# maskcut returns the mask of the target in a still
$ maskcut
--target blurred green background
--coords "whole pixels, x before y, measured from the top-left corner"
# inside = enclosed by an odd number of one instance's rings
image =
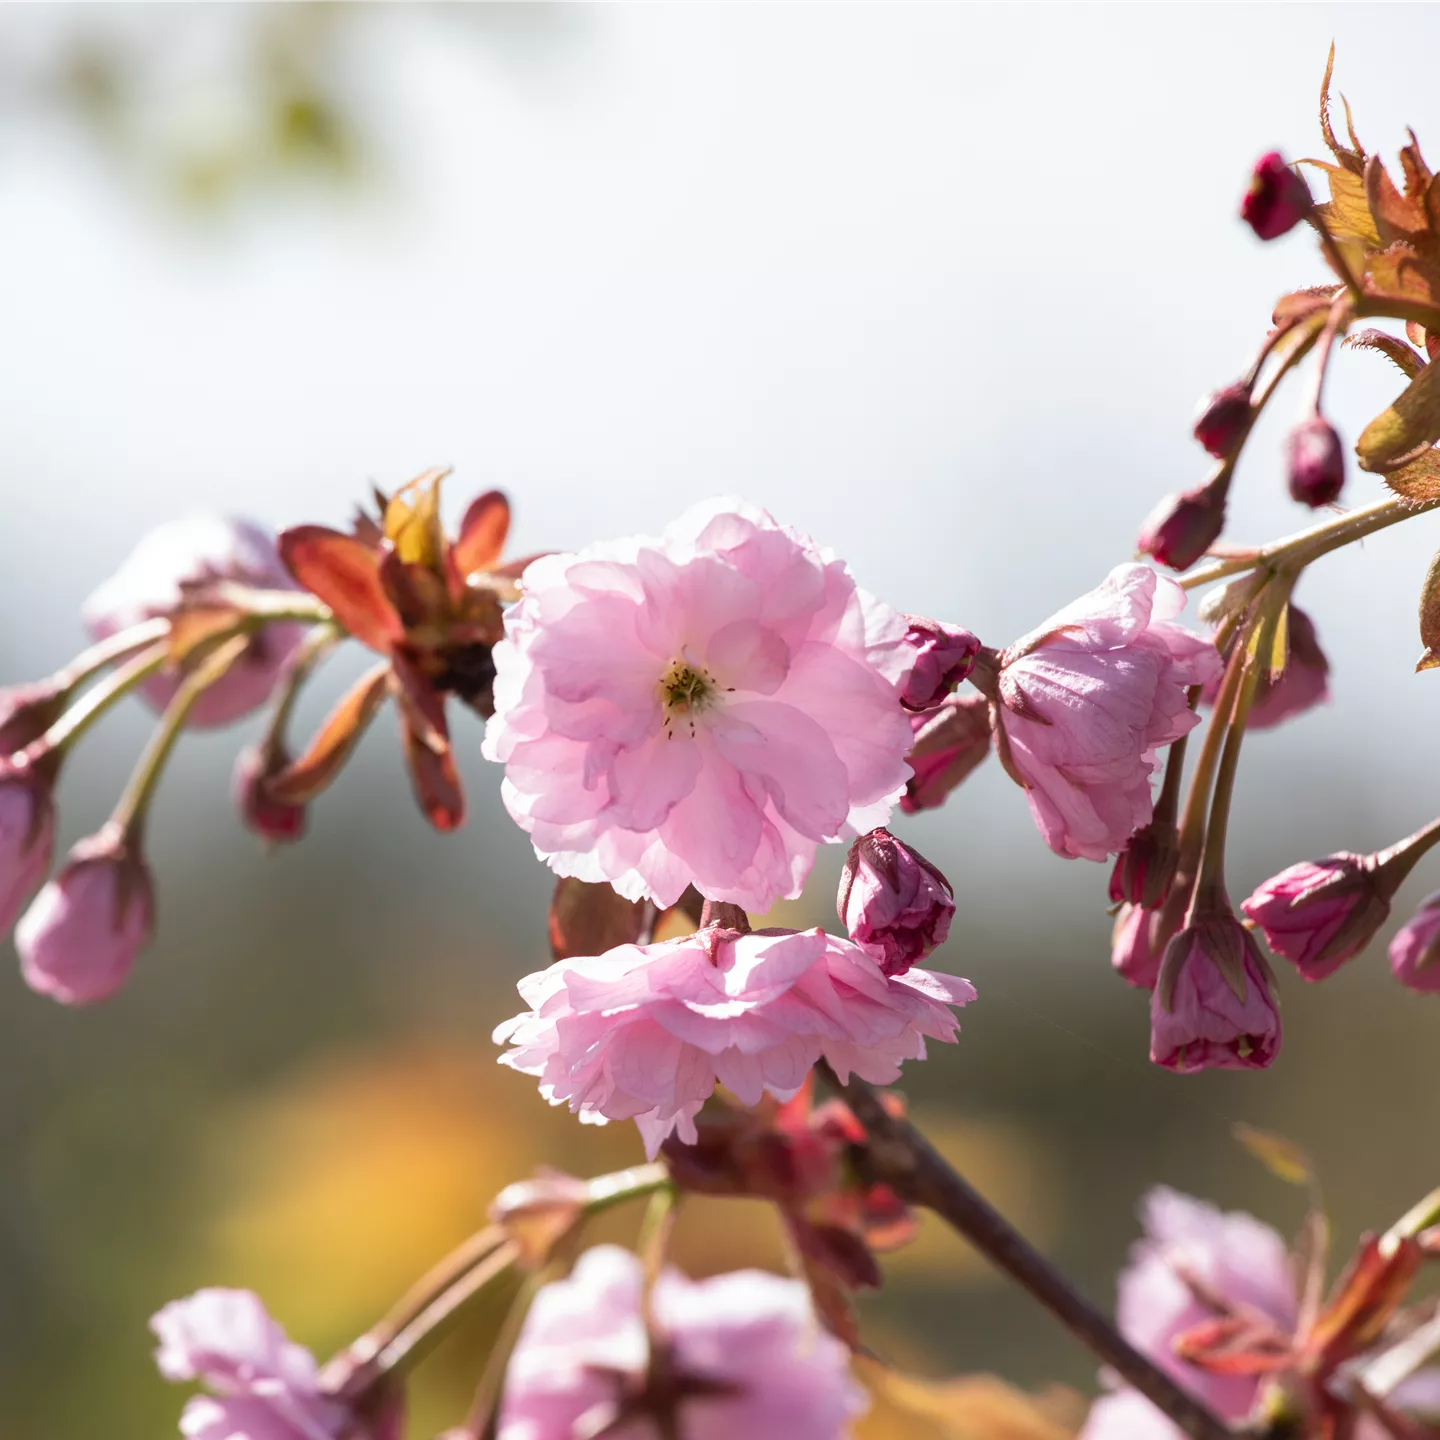
[[[1425,7],[91,7],[61,5],[0,10],[0,554],[0,682],[42,674],[79,647],[78,604],[150,524],[189,508],[341,524],[372,481],[390,487],[436,462],[456,465],[449,506],[499,484],[516,504],[515,553],[654,527],[706,493],[740,491],[845,554],[864,583],[901,608],[950,618],[1003,645],[1125,558],[1152,500],[1205,470],[1187,431],[1194,398],[1238,374],[1280,291],[1324,278],[1303,238],[1263,249],[1233,218],[1248,167],[1262,149],[1315,154],[1314,99],[1331,37],[1363,140],[1390,154],[1408,123],[1440,150],[1440,111],[1428,72],[1440,19]],[[230,814],[229,764],[250,730],[191,738],[175,762],[151,829],[161,928],[125,993],[95,1011],[67,1012],[0,977],[0,1391],[7,1437],[170,1434],[182,1397],[154,1377],[146,1319],[165,1300],[212,1282],[258,1288],[295,1336],[323,1354],[371,1322],[420,1269],[478,1225],[490,1194],[543,1160],[591,1171],[638,1157],[631,1129],[583,1130],[494,1062],[491,1027],[516,1009],[513,980],[544,962],[548,876],[501,809],[476,722],[457,724],[472,813],[458,836],[429,833],[414,808],[383,720],[293,850],[265,856]],[[937,812],[897,826],[954,879],[961,915],[937,963],[978,985],[959,1044],[908,1071],[904,1088],[944,1149],[1094,1296],[1108,1304],[1144,1188],[1162,1181],[1293,1228],[1301,1203],[1234,1145],[1235,1119],[1284,1132],[1316,1156],[1341,1236],[1385,1223],[1440,1179],[1439,1007],[1392,984],[1380,944],[1320,988],[1284,976],[1285,1050],[1270,1073],[1176,1078],[1148,1066],[1146,1001],[1109,974],[1104,870],[1046,852],[1015,789],[993,762]],[[1326,563],[1300,590],[1335,664],[1331,706],[1246,746],[1229,873],[1237,893],[1297,858],[1388,843],[1437,808],[1434,676],[1415,676],[1414,594],[1438,533],[1425,519]],[[875,1349],[918,1370],[1094,1384],[1089,1358],[957,1242],[927,1227],[866,1308]],[[149,717],[133,705],[86,743],[63,784],[66,840],[100,822],[144,739]],[[777,1259],[775,1236],[759,1206],[697,1206],[681,1220],[681,1255],[695,1270]],[[1306,523],[1284,498],[1275,451],[1292,403],[1283,397],[1240,474],[1232,533],[1257,540]],[[481,1338],[472,1330],[443,1349],[417,1386],[415,1436],[452,1424],[467,1402]],[[1376,357],[1344,356],[1331,376],[1331,407],[1350,436],[1396,385]],[[838,855],[823,855],[797,917],[830,924]],[[314,723],[362,657],[346,654],[322,671],[301,719]],[[1438,883],[1432,864],[1413,879],[1402,909]],[[1353,475],[1345,503],[1372,499],[1376,482]]]

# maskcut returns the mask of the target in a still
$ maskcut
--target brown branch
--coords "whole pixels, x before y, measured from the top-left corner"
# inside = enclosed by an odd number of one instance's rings
[[[1125,1340],[1109,1319],[1096,1309],[933,1149],[927,1140],[906,1120],[889,1114],[874,1089],[858,1078],[842,1084],[824,1060],[817,1067],[828,1084],[843,1096],[870,1136],[867,1154],[871,1173],[906,1198],[933,1211],[1064,1324],[1088,1349],[1170,1418],[1192,1440],[1233,1440],[1234,1431]]]

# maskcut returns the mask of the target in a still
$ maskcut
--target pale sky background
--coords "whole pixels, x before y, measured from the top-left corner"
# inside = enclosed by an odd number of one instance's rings
[[[78,605],[148,527],[180,511],[213,507],[285,523],[344,523],[356,502],[438,463],[454,465],[449,508],[494,485],[513,497],[515,553],[654,529],[704,495],[737,491],[846,556],[862,583],[898,607],[962,623],[1002,646],[1130,557],[1138,524],[1160,493],[1195,483],[1210,464],[1188,433],[1196,398],[1241,372],[1280,293],[1327,277],[1304,231],[1265,247],[1235,217],[1250,166],[1263,150],[1321,154],[1315,103],[1330,39],[1363,141],[1392,158],[1411,123],[1440,164],[1440,9],[1429,6],[916,7],[890,4],[493,10],[362,8],[329,77],[361,112],[370,146],[360,187],[252,197],[218,217],[177,214],[127,181],[72,121],[20,103],[23,76],[42,74],[78,26],[117,26],[159,70],[156,105],[178,94],[202,125],[224,110],[234,11],[8,6],[0,18],[0,684],[52,669],[79,645]],[[441,1019],[487,1047],[499,987],[542,960],[547,876],[500,808],[474,722],[456,721],[473,813],[461,836],[432,837],[411,808],[388,719],[315,814],[307,843],[267,861],[232,820],[226,795],[235,734],[186,746],[154,819],[161,937],[114,1004],[77,1017],[31,996],[0,966],[0,1176],[0,1283],[54,1289],[36,1258],[106,1224],[107,1147],[72,1138],[64,1108],[101,1091],[268,1082],[318,1048]],[[962,914],[942,962],[980,987],[961,1045],[915,1075],[917,1086],[1030,1126],[1075,1174],[1105,1170],[1109,1211],[1056,1239],[1100,1297],[1131,1233],[1139,1187],[1161,1178],[1237,1201],[1228,1123],[1237,1114],[1294,1134],[1328,1165],[1344,1226],[1381,1225],[1436,1177],[1402,1130],[1434,1136],[1434,1003],[1399,993],[1378,948],[1321,988],[1284,973],[1287,1051],[1271,1074],[1178,1080],[1146,1064],[1144,1003],[1107,973],[1105,870],[1046,852],[1020,794],[993,762],[936,813],[898,824],[954,879]],[[1417,675],[1416,596],[1440,526],[1430,516],[1322,563],[1299,589],[1334,664],[1330,707],[1246,744],[1232,835],[1235,891],[1303,857],[1388,843],[1440,809],[1440,675]],[[1277,450],[1304,391],[1283,390],[1238,475],[1228,539],[1261,541],[1312,522],[1285,494]],[[67,837],[102,820],[147,729],[135,706],[82,751],[62,795]],[[1089,1367],[1020,1306],[1008,1341],[1002,1304],[968,1334],[978,1364]],[[1332,368],[1327,409],[1349,439],[1401,386],[1384,360],[1345,353]],[[80,1285],[45,1326],[16,1320],[9,1341],[61,1352],[89,1301]],[[359,660],[327,669],[303,713],[313,722]],[[66,1183],[33,1181],[41,1152],[74,1156]],[[260,1040],[233,1019],[260,993],[270,1010]],[[1402,912],[1440,882],[1435,856],[1403,893]],[[1379,481],[1352,471],[1343,503],[1378,499]],[[1369,1088],[1352,1084],[1338,1054],[1364,1054]],[[47,1440],[74,1432],[39,1400]],[[118,1327],[144,1328],[139,1284]],[[111,1248],[141,1243],[117,1220]]]

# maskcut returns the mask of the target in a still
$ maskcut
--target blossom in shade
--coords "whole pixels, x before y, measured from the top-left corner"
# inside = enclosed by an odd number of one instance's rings
[[[127,979],[138,951],[148,942],[154,926],[154,899],[148,867],[133,843],[114,827],[109,826],[75,845],[61,871],[45,885],[16,925],[15,942],[25,982],[34,990],[69,1005],[86,1005],[110,997]]]
[[[1212,1068],[1265,1068],[1274,1061],[1281,1044],[1281,1024],[1269,968],[1253,937],[1227,907],[1204,908],[1168,943],[1151,999],[1151,1061],[1182,1073]]]
[[[955,908],[952,887],[943,874],[919,853],[881,827],[852,843],[842,873],[837,898],[837,912],[852,941],[880,964],[885,975],[900,975],[946,940]]]
[[[50,869],[54,840],[54,811],[49,784],[31,769],[9,768],[0,763],[0,938],[10,931],[26,902],[42,882]]]
[[[1159,502],[1143,522],[1137,541],[1137,548],[1160,563],[1176,570],[1186,570],[1207,552],[1222,532],[1225,522],[1229,478],[1225,475],[1220,482],[1208,482],[1190,491],[1167,495]]]
[[[971,673],[980,648],[980,640],[969,631],[918,616],[907,615],[905,640],[912,653],[911,667],[902,684],[901,703],[908,711],[919,712],[931,710]]]
[[[1397,980],[1408,988],[1419,992],[1440,993],[1440,892],[1436,892],[1425,899],[1415,913],[1400,929],[1391,941],[1389,955],[1392,972]]]
[[[1193,432],[1195,439],[1216,459],[1227,458],[1250,423],[1251,409],[1251,390],[1248,384],[1236,382],[1213,393],[1202,401],[1194,421]]]
[[[1262,930],[1270,950],[1293,963],[1305,980],[1322,980],[1366,947],[1390,914],[1389,896],[1382,871],[1367,857],[1344,852],[1292,866],[1265,881],[1241,906],[1244,914]]]
[[[712,926],[680,939],[653,945],[622,945],[599,956],[567,958],[519,982],[520,995],[531,1009],[496,1028],[494,1040],[512,1045],[500,1062],[539,1079],[542,1095],[553,1104],[565,1102],[588,1123],[635,1118],[651,1159],[671,1131],[695,1144],[694,1116],[720,1083],[745,1104],[756,1104],[765,1092],[784,1101],[797,1093],[813,1065],[823,1056],[843,1079],[852,1073],[876,1084],[896,1081],[902,1060],[925,1058],[925,1038],[953,1041],[959,1024],[950,1010],[975,998],[969,981],[918,969],[891,978],[858,946],[819,930],[742,933]]]
[[[1277,680],[1271,681],[1268,669],[1262,669],[1255,696],[1247,715],[1247,728],[1251,731],[1272,728],[1328,699],[1329,662],[1320,645],[1313,621],[1305,611],[1293,604],[1289,607],[1287,627],[1287,656],[1284,670]],[[1217,674],[1202,690],[1202,705],[1213,706],[1218,696],[1221,677]]]
[[[1241,206],[1241,216],[1260,239],[1268,241],[1285,234],[1309,214],[1312,207],[1312,197],[1304,180],[1287,164],[1279,152],[1268,152],[1257,162]]]
[[[1179,860],[1178,830],[1172,817],[1167,814],[1155,818],[1135,832],[1117,858],[1111,874],[1109,893],[1112,903],[1130,902],[1154,909],[1166,898],[1175,876]]]
[[[1292,498],[1313,508],[1330,504],[1337,499],[1343,487],[1345,475],[1344,448],[1338,432],[1322,415],[1315,414],[1295,426],[1286,437],[1284,448],[1288,487]]]
[[[1124,904],[1117,914],[1112,936],[1111,963],[1116,972],[1130,984],[1138,988],[1153,989],[1157,981],[1166,940],[1156,934],[1157,913],[1138,905]]]
[[[393,1402],[371,1417],[359,1415],[350,1407],[322,1393],[315,1359],[309,1350],[291,1341],[252,1292],[212,1287],[165,1306],[150,1321],[158,1340],[156,1363],[164,1378],[179,1382],[201,1381],[209,1392],[189,1399],[180,1421],[180,1432],[191,1440],[400,1440],[400,1416]]]
[[[294,582],[278,556],[274,534],[252,521],[201,514],[164,523],[143,538],[112,577],[94,591],[84,605],[83,618],[94,639],[101,640],[146,620],[174,615],[189,590],[210,581],[227,581],[264,589],[295,589]],[[268,699],[304,631],[300,624],[271,623],[256,633],[240,659],[199,698],[190,714],[188,724],[198,727],[222,726],[259,707]],[[144,694],[157,709],[164,709],[181,683],[178,674],[163,673],[145,683]]]
[[[989,703],[983,695],[972,694],[963,696],[950,696],[935,710],[911,716],[915,741],[907,759],[912,775],[898,804],[905,814],[937,807],[989,754],[992,736]]]
[[[863,1389],[850,1373],[847,1349],[819,1327],[804,1283],[751,1269],[695,1282],[670,1269],[657,1276],[650,1298],[651,1333],[642,1314],[643,1272],[637,1257],[612,1245],[589,1249],[567,1279],[546,1285],[535,1298],[509,1362],[498,1426],[498,1440],[572,1440],[576,1435],[673,1436],[678,1440],[842,1440],[867,1403]]]
[[[1133,1247],[1129,1263],[1118,1280],[1117,1324],[1126,1339],[1223,1420],[1238,1423],[1250,1413],[1262,1381],[1256,1374],[1224,1374],[1190,1365],[1175,1352],[1178,1338],[1216,1315],[1218,1305],[1273,1327],[1276,1336],[1290,1336],[1297,1322],[1298,1300],[1292,1263],[1284,1239],[1273,1229],[1244,1213],[1223,1213],[1208,1204],[1165,1188],[1156,1188],[1145,1198],[1141,1213],[1146,1236]],[[1136,1392],[1122,1388],[1096,1402],[1081,1433],[1081,1440],[1161,1440],[1179,1433],[1165,1416]]]
[[[903,618],[858,589],[848,569],[806,538],[738,500],[696,506],[656,539],[631,539],[537,560],[523,573],[521,601],[506,615],[504,640],[495,647],[495,713],[487,728],[485,754],[506,766],[503,801],[553,871],[589,881],[609,881],[624,897],[672,905],[691,882],[707,897],[763,912],[778,897],[799,895],[819,843],[853,837],[885,822],[910,777],[905,761],[913,737],[899,692],[914,663]]]
[[[1158,763],[1158,749],[1187,733],[1198,721],[1187,700],[1188,687],[1207,681],[1221,666],[1214,645],[1172,622],[1184,605],[1184,590],[1146,565],[1127,564],[1116,567],[1101,585],[1043,623],[1001,655],[995,710],[999,750],[1012,776],[1024,786],[1037,825],[1049,846],[1060,855],[1101,860],[1123,848],[1131,835],[1152,817],[1151,776]]]

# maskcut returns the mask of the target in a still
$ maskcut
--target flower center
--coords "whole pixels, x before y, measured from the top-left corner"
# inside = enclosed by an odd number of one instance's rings
[[[717,688],[713,678],[705,669],[696,667],[684,659],[674,661],[660,681],[660,685],[665,712],[665,730],[673,734],[673,722],[678,717],[688,721],[690,730],[694,731],[694,716],[702,712],[712,703]]]

